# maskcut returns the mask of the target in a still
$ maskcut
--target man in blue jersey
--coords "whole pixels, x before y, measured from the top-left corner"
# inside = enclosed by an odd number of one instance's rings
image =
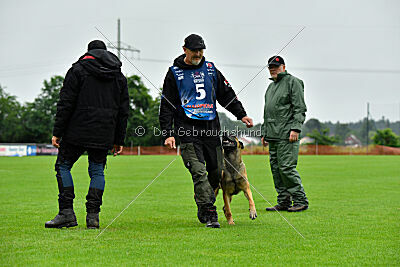
[[[201,36],[192,34],[185,38],[183,48],[184,54],[176,58],[173,65],[169,69],[164,81],[159,117],[160,124],[165,140],[164,144],[170,148],[176,148],[175,136],[179,137],[182,158],[185,166],[191,174],[194,186],[195,199],[198,209],[197,215],[200,222],[205,223],[208,228],[219,228],[218,217],[216,209],[214,191],[218,186],[221,179],[223,163],[223,154],[219,135],[220,129],[219,119],[216,110],[216,101],[249,127],[253,127],[253,120],[247,116],[241,103],[229,83],[213,63],[205,60],[203,53],[206,46]]]

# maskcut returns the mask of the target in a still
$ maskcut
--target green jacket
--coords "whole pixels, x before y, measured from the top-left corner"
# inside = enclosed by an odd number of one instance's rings
[[[264,118],[264,122],[262,126],[262,134],[266,140],[288,140],[291,129],[301,133],[301,127],[305,120],[305,113],[307,110],[304,99],[304,82],[286,72],[279,73],[277,77],[277,81],[275,81],[269,85],[265,94]]]

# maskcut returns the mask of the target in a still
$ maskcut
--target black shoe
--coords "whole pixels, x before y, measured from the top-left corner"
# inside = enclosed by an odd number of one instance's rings
[[[86,225],[88,229],[98,229],[99,227],[99,213],[87,213],[86,220]]]
[[[74,227],[78,225],[77,222],[75,214],[73,210],[74,209],[64,209],[59,212],[54,219],[45,223],[45,228],[61,228],[65,227],[69,228],[70,227]]]
[[[206,225],[207,228],[220,228],[220,226],[219,222],[214,222],[208,221]]]
[[[308,209],[308,206],[304,205],[295,205],[287,210],[289,211],[287,212],[300,212]]]
[[[198,209],[197,216],[199,221],[204,224],[207,223],[208,220],[207,215],[207,210],[206,210],[199,208]]]
[[[268,207],[267,206],[266,211],[286,211],[290,208],[288,206],[284,206],[276,205],[273,207]]]
[[[206,223],[206,227],[209,228],[220,228],[220,225],[218,221],[218,215],[216,209],[217,208],[213,208],[208,210],[208,219]]]
[[[204,224],[206,223],[208,218],[207,217],[207,208],[201,207],[198,203],[197,205],[196,196],[194,195],[195,202],[197,206],[198,211],[197,212],[197,216],[199,221]]]

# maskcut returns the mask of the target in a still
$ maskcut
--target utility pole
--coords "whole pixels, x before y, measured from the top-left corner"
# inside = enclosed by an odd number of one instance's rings
[[[368,156],[368,152],[369,138],[369,114],[370,116],[369,107],[369,102],[367,102],[367,116],[366,129],[367,127],[366,132],[366,140],[367,148],[366,152],[367,150],[367,154]]]
[[[138,53],[139,57],[140,55],[140,50],[133,47],[122,42],[121,41],[121,25],[120,20],[118,17],[117,26],[117,42],[116,46],[111,43],[110,43],[106,46],[111,49],[116,49],[118,58],[121,59],[121,51],[125,51],[133,53],[132,54],[132,58],[134,53]]]

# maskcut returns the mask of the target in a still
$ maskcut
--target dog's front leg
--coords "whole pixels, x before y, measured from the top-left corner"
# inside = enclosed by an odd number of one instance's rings
[[[230,198],[226,192],[223,192],[224,206],[224,213],[226,218],[228,222],[228,224],[233,225],[235,224],[233,220],[231,211],[230,206]]]
[[[257,218],[257,215],[254,201],[253,200],[252,193],[250,189],[249,185],[247,185],[246,189],[243,191],[245,195],[249,202],[249,217],[253,220]]]

